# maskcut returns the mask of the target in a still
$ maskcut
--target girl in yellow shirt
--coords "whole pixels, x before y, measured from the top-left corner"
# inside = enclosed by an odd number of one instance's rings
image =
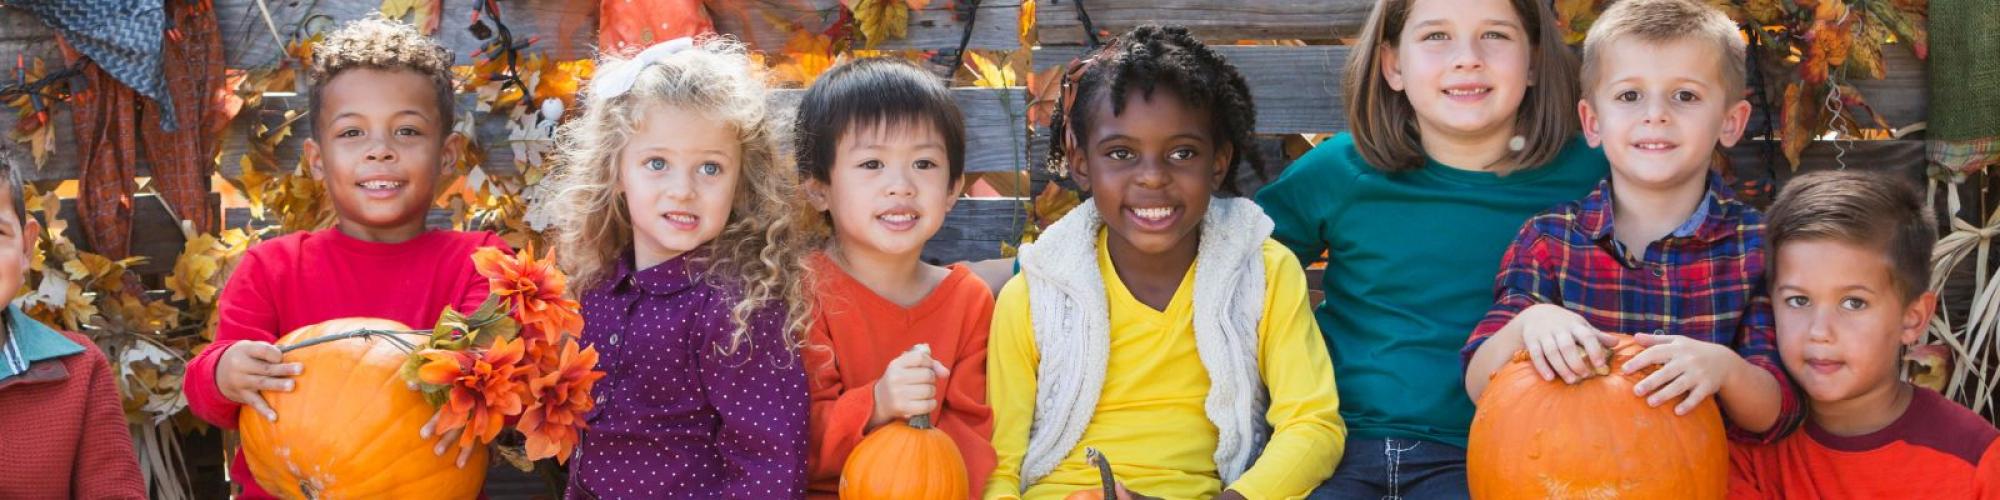
[[[1339,416],[1332,365],[1309,309],[1303,270],[1289,250],[1269,238],[1273,224],[1252,201],[1233,196],[1239,166],[1261,171],[1263,161],[1251,136],[1256,121],[1246,84],[1234,68],[1180,27],[1141,26],[1068,68],[1052,127],[1051,165],[1070,175],[1093,196],[1021,251],[1022,273],[1006,284],[997,300],[989,349],[989,398],[995,414],[994,446],[999,460],[985,491],[985,498],[1056,499],[1082,489],[1102,488],[1097,470],[1085,461],[1085,448],[1099,449],[1116,465],[1117,482],[1132,494],[1170,498],[1302,498],[1333,472],[1347,431]]]

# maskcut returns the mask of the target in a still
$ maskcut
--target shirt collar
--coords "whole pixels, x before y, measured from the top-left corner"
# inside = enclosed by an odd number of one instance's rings
[[[27,315],[17,305],[9,304],[4,317],[8,327],[8,336],[6,342],[0,344],[0,381],[27,372],[30,366],[36,362],[76,354],[83,351],[83,347],[51,328]]]
[[[1668,236],[1678,238],[1692,238],[1706,242],[1714,242],[1735,232],[1736,206],[1741,204],[1730,195],[1729,187],[1718,174],[1711,172],[1706,177],[1706,188],[1702,201],[1688,218]],[[1601,241],[1613,237],[1613,210],[1611,181],[1608,176],[1587,196],[1580,202],[1579,229],[1595,241]]]
[[[693,286],[700,278],[694,267],[697,261],[706,259],[705,247],[678,256],[645,269],[635,269],[636,265],[634,254],[628,250],[620,260],[613,280],[609,284],[613,293],[637,292],[653,295],[670,295]]]

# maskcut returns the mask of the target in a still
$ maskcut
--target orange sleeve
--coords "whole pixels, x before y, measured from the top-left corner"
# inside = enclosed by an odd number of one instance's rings
[[[1975,470],[1974,488],[1975,498],[1986,500],[2000,500],[2000,439],[1996,439],[1983,453],[1979,463]]]
[[[873,384],[848,389],[842,381],[831,330],[825,323],[829,318],[820,314],[808,330],[808,343],[802,353],[808,373],[808,386],[811,402],[809,422],[808,483],[838,478],[847,457],[864,436],[867,424],[875,406]]]
[[[994,304],[990,289],[976,279],[970,279],[965,286],[965,299],[954,306],[973,311],[957,331],[957,358],[948,361],[950,371],[938,426],[954,439],[966,464],[971,495],[976,498],[984,491],[986,481],[996,463],[995,452],[991,443],[993,427],[992,411],[987,401],[986,369],[987,343]]]

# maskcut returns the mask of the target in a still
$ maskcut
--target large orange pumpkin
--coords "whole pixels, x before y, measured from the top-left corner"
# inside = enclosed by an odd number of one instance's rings
[[[304,365],[292,391],[263,393],[279,420],[271,423],[246,406],[239,415],[242,449],[258,483],[273,494],[288,498],[474,498],[481,490],[488,458],[485,448],[476,449],[464,468],[455,467],[456,453],[433,454],[434,440],[421,439],[419,430],[437,410],[397,374],[409,355],[386,338],[364,337],[327,342],[286,352],[283,360]],[[409,330],[406,325],[381,319],[347,317],[297,329],[276,343],[282,347],[321,337],[360,329]],[[427,339],[418,335],[405,335],[401,338],[420,345]]]
[[[1643,349],[1628,336],[1620,335],[1611,360],[1612,374],[1590,377],[1574,385],[1542,380],[1523,352],[1495,373],[1481,398],[1471,427],[1467,459],[1468,484],[1473,497],[1482,499],[1575,498],[1662,499],[1718,499],[1726,496],[1729,461],[1725,433],[1719,410],[1713,400],[1705,401],[1687,416],[1675,416],[1672,402],[1655,408],[1633,393],[1633,387],[1654,369],[1626,375],[1616,369]]]
[[[908,426],[896,421],[881,427],[860,442],[850,454],[842,470],[839,495],[844,500],[963,500],[969,497],[969,485],[963,457],[949,435],[933,427],[927,415],[910,418]]]

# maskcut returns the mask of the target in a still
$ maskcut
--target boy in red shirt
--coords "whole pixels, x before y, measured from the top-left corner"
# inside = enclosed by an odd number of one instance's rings
[[[481,246],[505,247],[503,241],[488,232],[429,231],[424,224],[442,170],[454,165],[466,139],[452,133],[455,114],[450,66],[453,54],[408,26],[379,18],[352,22],[330,35],[315,48],[309,97],[313,132],[302,150],[314,176],[323,182],[338,220],[333,228],[292,234],[262,243],[247,252],[224,287],[219,302],[216,341],[191,362],[184,385],[191,409],[199,417],[224,429],[234,429],[244,406],[269,419],[285,418],[269,409],[260,393],[290,390],[302,366],[285,362],[272,342],[295,329],[338,318],[362,316],[388,319],[428,330],[447,306],[466,312],[475,309],[488,294],[488,283],[476,273],[470,255]],[[245,489],[242,498],[270,498],[255,481],[240,454],[232,462],[231,475]],[[456,436],[439,440],[438,453]],[[461,449],[460,464],[470,450]]]
[[[1732,498],[2000,498],[2000,432],[1978,415],[1928,389],[1918,388],[1900,379],[1901,349],[1922,337],[1936,308],[1937,296],[1927,290],[1936,227],[1918,190],[1883,172],[1838,171],[1809,174],[1792,180],[1772,207],[1768,221],[1770,271],[1778,348],[1784,367],[1809,397],[1808,418],[1802,431],[1768,445],[1733,445],[1730,489]]]
[[[113,369],[89,337],[73,332],[59,332],[23,313],[19,307],[9,304],[0,315],[0,442],[4,442],[4,453],[0,453],[0,498],[13,499],[144,499],[147,491],[138,467]],[[25,212],[20,171],[7,161],[7,147],[0,147],[0,297],[15,297],[20,290],[41,226]]]

